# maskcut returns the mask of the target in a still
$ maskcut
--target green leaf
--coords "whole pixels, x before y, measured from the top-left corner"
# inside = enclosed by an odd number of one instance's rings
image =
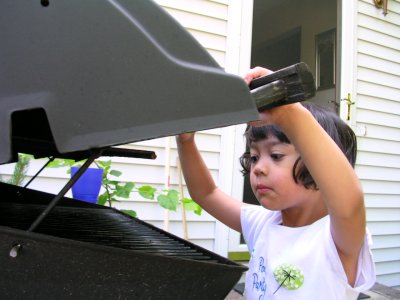
[[[131,192],[134,187],[134,184],[131,182],[129,182],[124,185],[123,186],[119,185],[116,186],[116,196],[124,198],[129,198]]]
[[[175,190],[169,190],[167,194],[165,195],[159,195],[157,198],[157,200],[162,207],[169,210],[176,211],[177,207],[179,203],[179,193]]]
[[[103,179],[103,180],[102,184],[105,185],[112,186],[116,186],[121,182],[112,180],[107,179]]]
[[[111,167],[111,162],[112,164],[111,160],[107,161],[95,161],[95,163],[98,168],[102,168],[104,171],[103,176],[105,179],[108,175],[109,171]]]
[[[131,192],[135,186],[136,185],[132,182],[126,182],[124,188],[125,186],[125,189],[129,190]]]
[[[117,177],[121,176],[122,172],[117,170],[111,170],[109,173],[109,174],[114,176]]]
[[[19,152],[19,156],[23,158],[27,158],[34,159],[34,156],[30,154],[20,153]]]
[[[136,211],[132,210],[121,210],[121,212],[122,212],[133,217],[137,217],[137,215]]]
[[[19,186],[23,184],[24,179],[26,178],[26,174],[28,169],[31,158],[31,157],[22,154],[18,154],[18,160],[14,167],[14,170],[10,180],[9,181],[10,184],[17,185]]]
[[[146,199],[154,200],[154,198],[156,190],[154,187],[150,186],[140,186],[142,187],[138,188],[139,195]]]
[[[54,159],[53,161],[49,163],[46,167],[53,168],[66,167],[70,167],[74,165],[75,164],[75,160],[69,159]]]
[[[113,197],[112,196],[109,200],[112,202],[120,202],[117,198]]]
[[[201,206],[198,206],[198,209],[195,210],[194,213],[200,216],[202,214],[202,210],[203,210]]]
[[[109,161],[96,161],[96,163],[99,167],[104,168],[111,167],[111,162],[112,164],[111,160],[107,160]]]
[[[173,189],[172,189],[168,191],[168,196],[172,199],[179,201],[179,192]]]
[[[99,196],[97,202],[97,204],[101,205],[105,205],[108,199],[108,196],[107,192],[105,192]]]
[[[86,161],[86,159],[85,159],[78,161],[73,164],[73,165],[77,167],[81,167]]]
[[[183,203],[185,210],[189,211],[193,211],[195,214],[200,215],[201,215],[202,211],[202,207],[198,205],[195,201],[189,198],[185,198],[181,201],[183,201]]]

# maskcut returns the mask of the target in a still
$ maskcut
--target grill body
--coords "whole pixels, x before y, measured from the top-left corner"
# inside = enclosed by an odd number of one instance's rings
[[[58,205],[37,228],[36,232],[25,232],[28,226],[46,206],[53,195],[4,184],[0,184],[2,195],[0,201],[0,263],[1,267],[0,284],[0,293],[3,299],[189,299],[224,299],[246,268],[209,251],[113,209],[65,198]],[[7,255],[17,243],[21,247],[15,257]]]

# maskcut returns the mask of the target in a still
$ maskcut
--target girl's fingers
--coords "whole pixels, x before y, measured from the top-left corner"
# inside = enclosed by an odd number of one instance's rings
[[[265,68],[259,67],[255,67],[247,72],[243,77],[243,78],[247,84],[250,84],[251,81],[257,78],[273,73],[274,72],[270,70]]]
[[[191,132],[189,133],[183,133],[176,136],[177,143],[178,142],[180,142],[193,141],[194,139],[195,132]]]

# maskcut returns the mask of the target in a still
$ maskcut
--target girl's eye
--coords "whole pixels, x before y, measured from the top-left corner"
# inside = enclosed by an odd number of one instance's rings
[[[253,164],[257,162],[258,160],[258,156],[253,155],[251,156],[250,157],[250,162]]]
[[[284,156],[283,154],[277,153],[273,153],[270,155],[273,160],[276,161],[280,161]]]

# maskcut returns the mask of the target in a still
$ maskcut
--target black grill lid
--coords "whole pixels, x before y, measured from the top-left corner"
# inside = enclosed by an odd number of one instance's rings
[[[258,115],[247,86],[239,77],[225,73],[205,50],[174,20],[152,1],[110,0],[87,1],[75,0],[25,1],[5,0],[1,2],[0,19],[0,121],[0,164],[15,159],[15,152],[25,152],[39,156],[80,151],[176,134],[181,132],[205,129],[241,123],[256,119]]]

